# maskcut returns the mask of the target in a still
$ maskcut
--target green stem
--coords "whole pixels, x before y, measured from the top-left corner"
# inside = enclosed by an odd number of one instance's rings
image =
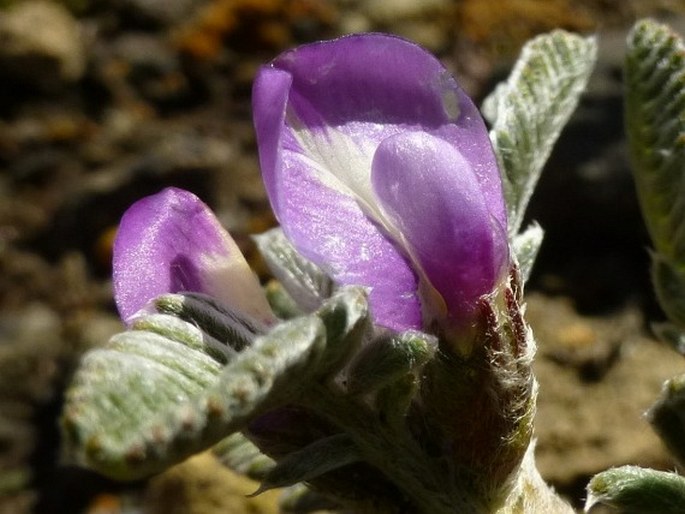
[[[494,506],[483,498],[478,498],[462,484],[433,457],[426,454],[403,423],[389,423],[381,421],[375,411],[366,404],[351,397],[338,394],[327,386],[319,384],[310,388],[304,401],[352,437],[368,463],[380,470],[392,482],[409,497],[416,510],[414,514],[573,514],[573,509],[566,503],[544,482],[535,465],[532,443],[528,449],[519,470],[512,480],[503,505]]]

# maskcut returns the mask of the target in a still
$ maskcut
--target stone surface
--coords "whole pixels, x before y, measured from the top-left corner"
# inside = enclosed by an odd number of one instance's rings
[[[134,16],[142,18],[144,20],[165,25],[175,24],[180,22],[190,15],[197,6],[205,3],[204,0],[120,0],[117,2],[121,5]]]
[[[669,347],[647,336],[642,315],[632,307],[609,316],[593,317],[577,315],[568,299],[532,294],[528,296],[528,317],[536,336],[538,348],[535,370],[540,386],[535,434],[538,439],[536,455],[541,474],[578,502],[583,494],[582,488],[593,474],[615,465],[634,464],[672,470],[674,464],[643,415],[656,399],[664,381],[685,371],[685,360]]]
[[[15,4],[0,18],[0,71],[12,78],[44,90],[64,82],[72,82],[78,80],[84,73],[86,62],[86,56],[81,33],[81,27],[68,11],[58,3],[39,0],[29,0]]]
[[[228,470],[211,454],[205,453],[191,458],[153,479],[148,489],[145,502],[148,514],[225,514],[229,513],[270,514],[277,514],[279,511],[277,507],[278,491],[269,491],[254,497],[247,497],[257,490],[257,484]]]
[[[385,0],[370,0],[361,3],[361,10],[373,21],[379,23],[394,23],[401,19],[424,17],[437,11],[443,11],[449,7],[451,3],[450,0],[396,0],[392,2]]]

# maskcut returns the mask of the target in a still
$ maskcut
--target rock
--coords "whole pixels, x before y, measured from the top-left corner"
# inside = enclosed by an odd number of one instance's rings
[[[130,32],[120,36],[112,45],[109,66],[117,66],[125,72],[123,78],[126,82],[126,87],[131,88],[134,95],[157,106],[180,104],[191,95],[188,79],[183,72],[177,55],[166,40],[150,34]]]
[[[567,299],[549,297],[534,293],[527,295],[528,317],[538,342],[538,353],[534,367],[540,386],[535,429],[537,439],[536,456],[538,466],[543,476],[562,492],[571,496],[575,504],[579,506],[585,493],[584,488],[591,476],[610,467],[623,464],[634,464],[663,469],[672,467],[673,463],[643,414],[656,400],[664,381],[682,372],[685,366],[674,350],[647,337],[642,331],[643,323],[641,314],[633,307],[609,316],[597,317],[581,316],[574,311]]]
[[[76,81],[82,77],[85,69],[86,57],[78,23],[64,7],[57,3],[38,0],[30,0],[14,4],[0,19],[0,70],[11,79],[42,90],[48,90],[62,84]]]
[[[257,490],[257,484],[228,470],[212,454],[206,453],[195,456],[163,473],[151,481],[146,496],[146,512],[153,514],[221,514],[229,513],[238,514],[275,514],[279,511],[277,505],[278,491],[269,491],[254,497],[246,497]]]
[[[57,374],[57,350],[60,346],[60,320],[56,312],[44,304],[35,302],[21,309],[10,311],[3,311],[0,315],[0,496],[11,493],[21,493],[33,477],[34,470],[28,463],[40,444],[40,429],[35,423],[39,406],[54,397],[54,385]],[[24,512],[20,510],[4,510],[0,507],[0,512]]]
[[[379,26],[395,34],[402,36],[419,44],[434,52],[444,50],[448,43],[448,33],[443,26],[442,20],[446,20],[453,9],[453,3],[449,0],[398,0],[391,2],[384,0],[370,0],[360,5],[361,11],[365,17],[373,23],[375,30]]]
[[[112,42],[112,52],[116,58],[123,60],[131,67],[133,72],[141,73],[145,70],[150,70],[159,74],[175,71],[179,68],[178,58],[169,45],[166,39],[162,39],[154,35],[142,32],[126,32]]]
[[[369,0],[361,5],[364,12],[370,19],[377,23],[388,24],[396,23],[399,19],[413,19],[433,14],[437,11],[441,11],[449,7],[453,3],[449,0],[396,0],[392,2],[385,0]]]
[[[340,31],[342,34],[351,33],[371,32],[373,27],[370,20],[363,14],[357,11],[349,11],[342,13],[339,22]]]
[[[436,25],[432,19],[426,20],[410,20],[402,22],[398,22],[394,27],[395,32],[399,35],[417,43],[432,52],[437,53],[448,46],[449,40],[447,33]]]
[[[137,17],[166,26],[175,24],[181,22],[192,14],[193,10],[200,4],[205,2],[202,0],[123,0],[119,2],[132,14]]]

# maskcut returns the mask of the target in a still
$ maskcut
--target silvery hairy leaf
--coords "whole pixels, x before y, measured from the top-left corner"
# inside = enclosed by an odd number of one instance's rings
[[[254,237],[261,253],[274,276],[304,311],[310,311],[319,307],[324,299],[330,297],[334,290],[334,285],[331,279],[317,266],[301,256],[287,239],[280,228],[275,228]]]
[[[399,334],[389,334],[378,338],[368,344],[356,355],[347,372],[347,389],[351,394],[369,393],[411,374],[418,373],[423,365],[434,357],[438,344],[437,339],[433,336],[412,330]]]
[[[526,282],[529,278],[544,237],[544,231],[537,222],[533,222],[522,232],[514,236],[512,244],[512,250],[517,261],[523,282]]]
[[[544,165],[562,129],[575,109],[581,94],[585,88],[596,59],[596,43],[594,37],[587,38],[557,30],[533,39],[526,44],[508,79],[497,87],[484,103],[483,111],[493,125],[490,135],[500,166],[508,211],[510,238],[517,234],[522,223],[526,208]]]
[[[635,25],[628,37],[625,70],[626,93],[625,108],[626,127],[637,192],[643,214],[655,248],[653,255],[652,278],[659,302],[670,320],[681,330],[685,329],[685,139],[685,48],[681,38],[669,28],[652,20],[642,20]]]
[[[239,352],[234,349],[246,342],[240,316],[237,312],[221,318],[211,301],[203,305],[196,295],[189,296],[192,310],[177,306],[185,295],[165,295],[164,308],[171,304],[192,323],[166,314],[153,314],[136,321],[131,330],[116,335],[102,348],[95,349],[86,355],[67,392],[62,423],[66,450],[74,460],[110,476],[127,479],[142,477],[160,471],[194,453],[208,448],[242,428],[256,416],[298,397],[308,382],[334,372],[348,354],[350,346],[357,346],[367,311],[363,289],[348,288],[326,302],[319,312],[278,324],[263,335],[255,337]]]
[[[681,463],[685,463],[685,374],[666,381],[663,385],[662,390],[655,404],[649,409],[647,416],[652,426],[675,458]]]
[[[340,506],[328,497],[312,490],[304,484],[300,483],[284,489],[279,505],[281,511],[286,514],[303,514],[321,511],[326,511],[337,510]]]
[[[588,487],[588,497],[586,501],[585,511],[589,512],[596,505],[605,505],[611,507],[613,512],[620,514],[676,514],[685,512],[685,479],[674,473],[646,469],[635,466],[623,466],[605,471],[593,477]]]
[[[257,481],[264,479],[268,472],[274,467],[275,463],[271,458],[265,455],[246,437],[242,433],[238,432],[225,438],[212,448],[212,452],[219,460],[225,466],[234,471]]]

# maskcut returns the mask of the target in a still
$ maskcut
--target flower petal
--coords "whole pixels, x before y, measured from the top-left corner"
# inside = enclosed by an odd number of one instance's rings
[[[423,132],[408,132],[387,138],[379,147],[373,161],[372,179],[374,190],[386,213],[399,229],[416,264],[445,301],[449,315],[457,319],[467,317],[472,311],[479,297],[492,291],[506,269],[508,254],[506,230],[492,214],[474,171],[462,154],[446,141]]]
[[[325,270],[339,283],[364,285],[372,288],[370,299],[376,322],[398,329],[421,328],[416,274],[408,258],[397,231],[380,210],[371,185],[371,168],[376,148],[386,139],[406,131],[422,131],[441,138],[459,149],[469,164],[476,187],[480,188],[498,225],[507,226],[499,174],[487,131],[478,111],[440,62],[420,47],[397,37],[378,34],[363,34],[299,47],[283,54],[257,74],[253,91],[253,110],[263,176],[272,206],[287,236],[301,253]]]
[[[263,322],[271,322],[274,318],[259,283],[233,240],[220,224],[209,208],[192,193],[174,188],[168,188],[159,193],[142,199],[130,207],[122,218],[113,249],[113,282],[116,303],[123,321],[128,321],[151,300],[164,293],[188,292],[201,292],[212,296],[229,307],[235,308]]]
[[[277,214],[279,210],[278,205],[279,197],[276,185],[277,179],[276,175],[281,169],[280,161],[282,152],[283,129],[285,121],[286,108],[293,76],[286,72],[268,67],[263,67],[255,78],[252,98],[256,136],[259,143],[259,155],[263,179],[273,209]]]
[[[284,76],[280,82],[283,104],[287,101],[288,109],[282,111],[284,123],[271,125],[290,132],[292,139],[313,161],[313,173],[331,187],[341,188],[341,184],[364,202],[368,214],[373,214],[373,202],[370,194],[369,171],[375,149],[386,137],[408,130],[421,130],[441,137],[455,145],[470,164],[494,215],[502,225],[506,225],[506,212],[496,160],[485,125],[478,110],[451,75],[437,59],[418,45],[394,36],[379,34],[361,34],[302,46],[280,55],[267,69],[291,75],[286,88]],[[268,78],[276,89],[275,72]],[[263,104],[255,106],[256,119]],[[260,151],[264,140],[260,136]]]
[[[317,264],[337,282],[343,285],[360,285],[370,288],[369,300],[373,317],[378,324],[397,330],[422,327],[421,310],[417,292],[417,278],[409,262],[395,246],[363,212],[353,198],[323,186],[314,180],[310,180],[304,169],[306,164],[294,160],[279,186],[283,190],[287,190],[288,194],[283,196],[279,216],[283,221],[284,234],[305,257]]]
[[[408,261],[387,237],[375,222],[364,214],[354,194],[331,173],[326,174],[328,165],[335,161],[345,161],[350,169],[364,167],[368,182],[372,152],[367,157],[350,164],[359,155],[352,151],[343,151],[344,159],[340,159],[330,151],[334,144],[320,145],[321,152],[329,157],[317,162],[310,153],[304,150],[286,121],[292,76],[282,71],[266,67],[257,75],[253,91],[253,101],[255,126],[259,143],[260,159],[264,181],[275,213],[286,235],[304,256],[319,266],[340,284],[365,286],[371,289],[369,299],[374,318],[378,324],[399,330],[421,327],[421,314],[417,291],[417,278]]]

